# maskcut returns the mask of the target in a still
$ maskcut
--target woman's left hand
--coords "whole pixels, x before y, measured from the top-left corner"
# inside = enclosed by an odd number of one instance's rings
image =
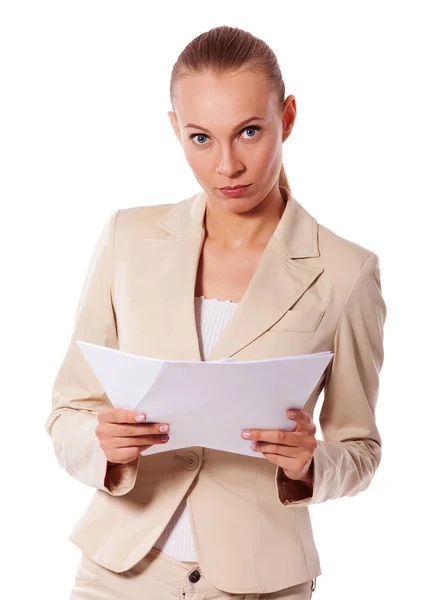
[[[313,482],[312,463],[313,454],[317,446],[317,441],[315,437],[316,427],[310,415],[302,410],[292,409],[287,412],[287,418],[295,421],[292,431],[278,430],[268,430],[250,429],[242,431],[242,438],[255,441],[255,452],[261,452],[272,463],[282,468],[288,478],[309,483]]]

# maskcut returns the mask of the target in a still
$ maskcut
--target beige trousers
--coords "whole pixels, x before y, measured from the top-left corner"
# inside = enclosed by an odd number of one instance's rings
[[[310,600],[316,585],[316,579],[288,588],[276,592],[256,594],[232,594],[219,590],[207,581],[198,565],[188,565],[153,548],[148,555],[127,571],[116,573],[102,566],[83,554],[76,572],[74,585],[69,600],[207,600]]]

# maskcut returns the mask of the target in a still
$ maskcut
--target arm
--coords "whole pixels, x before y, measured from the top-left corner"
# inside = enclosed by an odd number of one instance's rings
[[[45,428],[51,438],[58,462],[71,476],[86,484],[116,496],[126,494],[134,487],[139,465],[139,456],[128,464],[114,465],[108,462],[95,433],[98,422],[97,415],[101,409],[113,407],[75,341],[80,340],[117,349],[118,345],[117,330],[112,299],[113,271],[113,246],[116,223],[119,210],[115,211],[104,226],[90,261],[77,308],[73,332],[68,347],[52,388],[52,410],[45,424]]]
[[[384,358],[383,331],[387,310],[381,291],[379,259],[376,254],[370,253],[363,265],[359,275],[345,301],[336,330],[333,347],[334,356],[327,370],[324,386],[324,400],[319,419],[324,440],[317,440],[318,445],[314,452],[310,469],[311,483],[296,481],[288,478],[281,467],[277,467],[276,480],[279,501],[286,506],[306,506],[345,496],[354,496],[368,487],[381,460],[381,438],[375,422],[375,412],[379,387],[379,376]]]

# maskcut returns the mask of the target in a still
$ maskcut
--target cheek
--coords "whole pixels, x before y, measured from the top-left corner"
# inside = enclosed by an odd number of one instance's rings
[[[261,144],[255,153],[253,159],[253,167],[257,172],[266,174],[266,176],[270,177],[272,173],[278,172],[282,161],[282,155],[281,148],[278,143],[272,140],[268,140],[266,144]]]
[[[210,165],[209,160],[206,155],[206,153],[195,150],[189,146],[185,146],[183,149],[184,151],[185,157],[192,171],[198,175],[203,177],[204,173],[208,173],[210,170]],[[202,155],[205,154],[205,156]]]

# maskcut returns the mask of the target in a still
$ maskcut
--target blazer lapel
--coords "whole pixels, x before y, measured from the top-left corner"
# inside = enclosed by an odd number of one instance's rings
[[[206,360],[213,361],[229,358],[258,337],[285,314],[321,274],[324,269],[298,263],[295,258],[319,257],[317,227],[317,221],[286,191],[287,203],[283,214],[262,255],[248,287],[237,309]],[[170,350],[166,358],[184,360],[201,360],[201,356],[195,318],[194,296],[198,266],[205,233],[203,222],[206,208],[206,192],[201,192],[174,205],[168,214],[156,224],[167,233],[165,239],[145,239],[145,247],[160,287],[161,310],[164,326],[163,335],[170,337]]]
[[[161,337],[161,346],[166,346],[166,359],[175,360],[188,360],[201,361],[201,356],[195,316],[195,305],[194,296],[198,266],[204,238],[204,227],[191,226],[182,230],[180,236],[171,235],[168,239],[160,240],[147,240],[143,250],[149,254],[148,259],[158,288],[158,309],[160,313],[160,322],[155,325],[155,329]]]
[[[231,356],[246,346],[262,334],[284,315],[295,303],[318,277],[323,269],[312,268],[300,266],[287,256],[272,236],[265,249],[255,272],[246,292],[236,310],[213,349],[207,360],[217,360]]]

